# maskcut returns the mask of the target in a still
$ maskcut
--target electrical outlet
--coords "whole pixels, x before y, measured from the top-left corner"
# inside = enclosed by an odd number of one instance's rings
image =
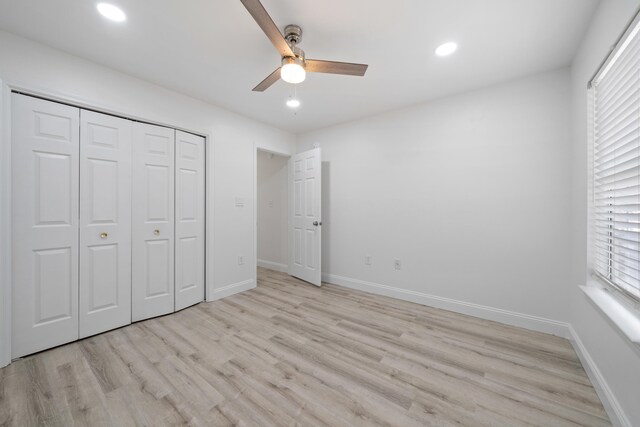
[[[395,270],[401,270],[401,261],[399,259],[395,259],[394,264],[394,266]]]
[[[240,255],[238,257],[238,265],[244,265],[244,256]]]
[[[371,255],[365,255],[364,263],[368,266],[372,265],[372,259]]]

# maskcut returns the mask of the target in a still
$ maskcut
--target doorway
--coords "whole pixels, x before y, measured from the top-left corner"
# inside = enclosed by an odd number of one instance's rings
[[[257,153],[256,186],[257,242],[257,266],[286,273],[288,269],[288,163],[289,157],[257,149]]]
[[[256,221],[255,246],[256,268],[264,268],[284,272],[317,286],[321,286],[321,211],[321,188],[322,176],[320,147],[289,156],[256,149],[256,174],[254,214]]]

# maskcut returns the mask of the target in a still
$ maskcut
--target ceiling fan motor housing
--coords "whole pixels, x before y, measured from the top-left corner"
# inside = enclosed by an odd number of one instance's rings
[[[287,25],[284,32],[285,34],[285,38],[290,45],[294,46],[302,41],[302,30],[300,26],[296,25]]]
[[[297,63],[304,67],[305,53],[302,49],[296,45],[301,42],[302,38],[302,30],[300,26],[291,24],[285,27],[285,38],[290,46],[292,51],[296,57],[292,58],[284,58],[282,64],[289,63]],[[291,61],[284,62],[288,59]]]
[[[282,60],[282,66],[284,66],[288,64],[297,64],[303,68],[307,67],[304,61],[304,52],[302,52],[303,54],[302,56],[290,57],[284,57]]]

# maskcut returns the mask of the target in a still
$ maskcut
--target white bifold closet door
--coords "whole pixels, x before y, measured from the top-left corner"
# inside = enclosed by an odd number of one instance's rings
[[[19,357],[78,339],[78,295],[79,139],[80,109],[14,93],[12,100],[12,264],[13,273],[12,300],[12,357]]]
[[[80,150],[80,238],[79,337],[83,338],[131,323],[131,143],[133,122],[128,120],[89,111],[81,110]]]
[[[204,289],[205,269],[204,265],[205,245],[205,138],[176,130],[176,168],[175,177],[176,181],[175,236],[176,241],[175,250],[175,311],[180,310],[204,300]]]
[[[137,321],[156,316],[173,312],[174,308],[174,169],[175,134],[173,129],[141,123],[134,123],[133,154],[132,253],[132,320]]]
[[[136,122],[15,93],[12,100],[12,357],[19,357],[122,326],[132,322],[173,312],[204,300],[205,259],[205,138],[168,128]]]

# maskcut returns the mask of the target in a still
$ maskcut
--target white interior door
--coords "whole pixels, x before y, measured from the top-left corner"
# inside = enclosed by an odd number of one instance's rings
[[[12,97],[12,265],[13,269],[12,306],[12,357],[18,357],[78,339],[78,234],[79,142],[79,109],[14,93]]]
[[[174,129],[134,122],[133,158],[132,261],[132,320],[136,321],[172,312],[174,311],[174,167],[175,133]]]
[[[132,121],[93,112],[82,110],[80,124],[80,240],[79,337],[82,338],[131,323],[131,143],[133,127]]]
[[[175,177],[176,181],[175,236],[176,241],[175,250],[175,311],[179,310],[204,300],[204,291],[205,269],[204,265],[205,241],[205,141],[202,137],[176,130],[176,166]]]
[[[318,286],[321,285],[321,157],[320,147],[292,156],[289,161],[290,220],[289,227],[289,274]]]

